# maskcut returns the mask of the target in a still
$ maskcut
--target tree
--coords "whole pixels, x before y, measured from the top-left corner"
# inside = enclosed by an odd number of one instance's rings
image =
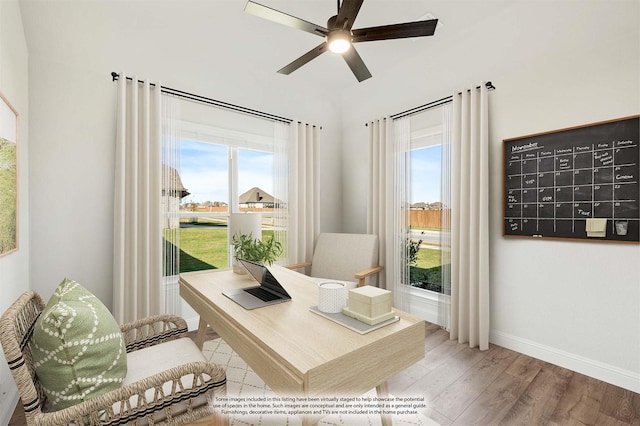
[[[407,253],[407,263],[411,266],[415,266],[417,262],[418,258],[418,253],[420,249],[421,243],[422,245],[422,240],[415,241],[408,238]]]

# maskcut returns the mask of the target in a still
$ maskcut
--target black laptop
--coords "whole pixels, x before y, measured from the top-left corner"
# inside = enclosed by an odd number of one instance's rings
[[[242,306],[246,309],[253,309],[269,305],[285,302],[291,300],[290,296],[266,267],[259,263],[243,259],[237,259],[246,268],[249,273],[259,284],[258,286],[249,287],[241,289],[227,291],[223,292],[224,295]]]

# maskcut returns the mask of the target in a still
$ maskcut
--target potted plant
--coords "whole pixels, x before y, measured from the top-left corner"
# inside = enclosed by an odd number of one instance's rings
[[[278,258],[282,252],[282,245],[272,237],[268,239],[263,240],[256,238],[254,239],[252,234],[238,234],[232,236],[232,242],[235,261],[233,267],[234,272],[241,273],[247,273],[237,262],[237,259],[244,259],[270,265]]]

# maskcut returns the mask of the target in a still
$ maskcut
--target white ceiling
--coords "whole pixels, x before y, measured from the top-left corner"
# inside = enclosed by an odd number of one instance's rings
[[[280,85],[289,88],[309,88],[327,95],[375,80],[377,76],[397,73],[401,79],[402,63],[418,55],[427,55],[473,33],[475,29],[481,29],[482,21],[509,5],[509,1],[413,0],[365,0],[353,28],[359,28],[419,20],[428,12],[442,21],[433,37],[360,43],[355,46],[374,77],[359,84],[342,58],[331,53],[325,53],[288,76],[277,74],[277,70],[321,43],[322,38],[244,13],[245,0],[132,0],[20,0],[30,55],[39,54],[54,55],[59,61],[91,60],[96,70],[106,68],[116,71],[123,66],[137,72],[148,72],[150,78],[161,78],[165,81],[182,81],[186,75],[201,78],[210,75],[231,75],[260,80],[261,84]],[[336,13],[336,0],[261,0],[262,4],[323,26],[328,18]],[[180,77],[148,70],[149,57],[161,61],[181,63]],[[128,43],[134,43],[136,47],[123,49]]]

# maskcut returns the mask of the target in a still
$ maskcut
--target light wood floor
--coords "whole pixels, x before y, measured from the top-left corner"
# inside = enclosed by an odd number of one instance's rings
[[[492,344],[488,351],[480,351],[450,340],[447,332],[432,324],[427,324],[425,358],[391,379],[389,383],[389,392],[396,396],[425,396],[428,407],[423,414],[444,426],[453,425],[548,425],[557,426],[592,425],[612,426],[625,425],[640,425],[640,395],[606,383],[515,352]],[[9,424],[13,426],[26,425],[20,402]],[[209,332],[208,338],[216,338],[215,332]]]
[[[613,425],[640,425],[640,394],[635,393],[492,344],[489,350],[483,352],[449,340],[449,334],[435,325],[427,324],[426,357],[389,381],[389,393],[396,395],[425,395],[429,407],[425,415],[443,425]]]

